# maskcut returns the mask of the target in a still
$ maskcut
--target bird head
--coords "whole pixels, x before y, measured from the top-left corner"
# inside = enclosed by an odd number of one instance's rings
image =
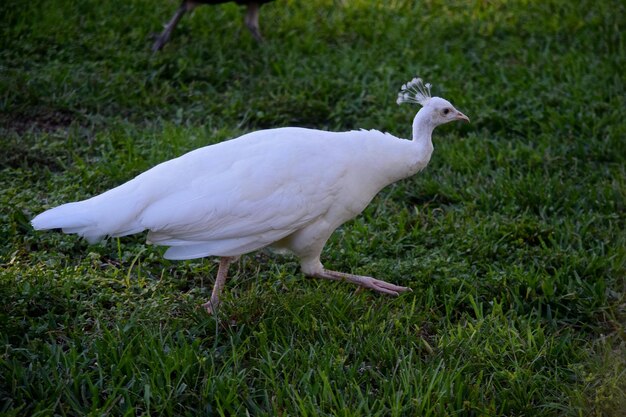
[[[456,109],[449,101],[439,97],[431,97],[430,91],[431,85],[428,83],[424,84],[421,78],[415,78],[402,86],[397,99],[397,104],[408,103],[418,104],[423,107],[420,113],[425,112],[430,122],[433,126],[437,126],[443,124],[454,121],[461,121],[470,122],[469,118],[461,112]]]

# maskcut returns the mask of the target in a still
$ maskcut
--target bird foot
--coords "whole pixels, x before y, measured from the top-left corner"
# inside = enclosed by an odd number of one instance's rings
[[[261,45],[265,43],[265,41],[259,30],[258,29],[256,30],[251,30],[252,35],[256,41],[257,43]]]
[[[370,277],[361,277],[364,278],[370,278],[366,285],[362,285],[363,287],[371,289],[375,291],[395,296],[397,296],[401,293],[406,291],[413,292],[409,287],[400,286]]]
[[[388,282],[376,279],[372,277],[362,276],[358,276],[359,282],[351,281],[362,287],[366,288],[382,293],[394,296],[398,296],[401,292],[412,291],[410,288],[396,285]]]
[[[195,7],[195,3],[191,2],[184,1],[174,15],[170,21],[165,25],[162,33],[156,37],[156,40],[152,47],[153,54],[154,53],[162,49],[165,44],[169,41],[171,34],[174,29],[183,15],[187,12],[191,10]]]
[[[155,52],[160,51],[169,40],[170,36],[170,32],[166,31],[160,34],[154,33],[153,32],[152,37],[155,41],[152,47],[152,51]]]
[[[218,306],[219,306],[219,300],[214,300],[212,299],[207,302],[201,305],[206,309],[207,313],[211,315],[216,314]]]
[[[315,277],[340,281],[347,281],[355,284],[361,287],[370,289],[385,294],[396,296],[403,292],[412,291],[410,288],[400,286],[367,276],[363,276],[345,273],[325,269],[321,272],[313,275]]]

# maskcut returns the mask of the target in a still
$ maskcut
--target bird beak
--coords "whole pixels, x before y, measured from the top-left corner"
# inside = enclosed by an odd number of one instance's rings
[[[470,122],[470,120],[467,116],[460,112],[457,112],[457,114],[455,118],[457,120],[464,121],[468,123]]]

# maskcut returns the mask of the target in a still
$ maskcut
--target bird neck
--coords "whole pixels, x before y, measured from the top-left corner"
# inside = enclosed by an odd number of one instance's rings
[[[417,148],[414,155],[418,155],[417,170],[423,169],[429,161],[434,148],[432,142],[432,134],[435,127],[427,112],[422,108],[416,115],[413,122],[413,133],[412,144],[414,148]]]
[[[412,131],[413,136],[412,141],[422,144],[430,144],[432,147],[432,133],[435,127],[431,119],[428,115],[426,111],[422,108],[416,115],[413,122]]]

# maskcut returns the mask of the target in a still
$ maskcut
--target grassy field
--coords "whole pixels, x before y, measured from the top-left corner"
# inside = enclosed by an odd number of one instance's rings
[[[278,0],[261,9],[261,27],[267,42],[258,46],[242,24],[243,9],[233,4],[200,8],[184,19],[163,52],[152,56],[150,34],[160,29],[179,3],[166,0],[4,1],[0,6],[0,248],[0,414],[8,416],[273,415],[284,416],[622,416],[626,407],[625,161],[626,157],[626,7],[622,1],[513,0],[315,1]],[[336,231],[322,257],[329,268],[374,276],[412,288],[414,292],[392,299],[344,284],[305,279],[295,258],[263,252],[246,255],[233,266],[219,315],[210,318],[199,305],[209,297],[217,267],[215,258],[173,263],[162,258],[163,249],[145,244],[145,234],[91,246],[75,236],[31,230],[29,219],[48,207],[98,194],[165,160],[190,150],[263,128],[299,125],[331,130],[378,129],[409,138],[415,107],[395,105],[398,88],[416,74],[433,83],[433,93],[446,98],[473,120],[470,125],[448,125],[435,131],[435,151],[427,171],[385,189],[360,217]]]

